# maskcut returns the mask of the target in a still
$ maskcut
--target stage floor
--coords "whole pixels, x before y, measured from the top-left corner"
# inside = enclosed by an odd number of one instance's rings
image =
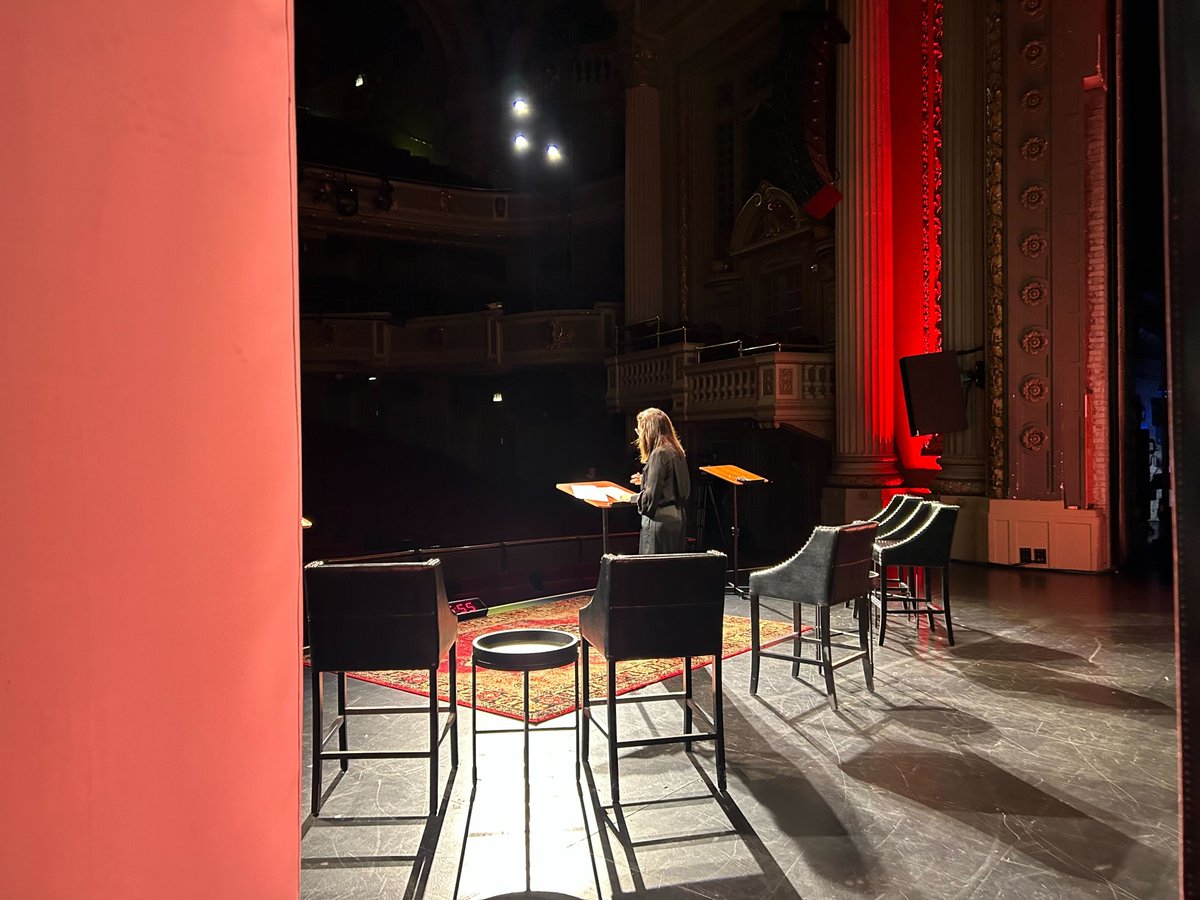
[[[469,709],[460,708],[460,765],[436,818],[425,820],[426,766],[411,761],[353,762],[301,842],[303,898],[532,896],[536,897],[945,898],[1175,898],[1177,865],[1175,690],[1170,586],[1121,576],[1093,576],[960,566],[953,571],[956,647],[890,618],[887,645],[877,653],[876,693],[866,693],[857,664],[837,670],[840,712],[832,712],[822,694],[792,680],[786,662],[764,660],[758,697],[749,696],[749,654],[726,661],[725,674],[729,796],[716,795],[711,746],[700,745],[692,760],[678,746],[630,749],[621,753],[622,805],[610,807],[604,739],[593,731],[592,774],[576,782],[570,732],[535,734],[530,746],[532,776],[524,780],[520,735],[490,735],[479,743],[479,782],[471,791]],[[352,744],[385,747],[425,740],[423,716],[352,720]],[[679,707],[663,703],[621,708],[622,737],[679,731]],[[424,698],[352,681],[352,701],[424,704]],[[730,596],[727,613],[747,615],[746,601]],[[708,676],[695,679],[701,702],[708,706]],[[481,727],[508,726],[509,721],[481,714]],[[326,709],[334,708],[334,679],[326,678]],[[304,761],[311,747],[305,694]],[[306,766],[301,817],[310,806]],[[679,689],[678,678],[644,690]],[[337,770],[326,765],[326,785]]]

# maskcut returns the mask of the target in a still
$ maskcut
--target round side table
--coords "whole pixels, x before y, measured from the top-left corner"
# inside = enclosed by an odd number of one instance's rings
[[[580,771],[579,738],[579,638],[566,632],[547,629],[515,629],[494,632],[482,635],[473,641],[471,691],[472,721],[472,782],[477,781],[477,734],[524,732],[524,761],[527,777],[529,761],[529,672],[562,667],[569,664],[574,664],[575,706],[571,726],[546,726],[538,730],[571,730],[575,732],[576,778]],[[479,667],[497,670],[523,673],[523,728],[478,729],[477,724],[477,671]]]

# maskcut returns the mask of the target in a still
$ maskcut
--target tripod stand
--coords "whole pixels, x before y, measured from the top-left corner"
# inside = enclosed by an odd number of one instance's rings
[[[701,472],[729,483],[733,492],[732,499],[732,526],[730,531],[732,539],[733,573],[731,585],[738,594],[744,594],[745,590],[740,585],[740,563],[739,556],[740,534],[738,511],[738,499],[739,489],[746,484],[764,484],[769,483],[766,478],[734,465],[700,466]],[[697,513],[698,541],[703,542],[706,519],[706,509],[711,505],[719,533],[724,533],[720,518],[720,513],[712,488],[712,481],[706,482],[704,495]]]

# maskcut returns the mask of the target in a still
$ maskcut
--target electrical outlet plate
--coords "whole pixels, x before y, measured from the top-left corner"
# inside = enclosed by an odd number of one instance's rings
[[[1033,551],[1033,562],[1037,564],[1047,564],[1047,552],[1045,548],[1035,548]]]
[[[1032,552],[1031,548],[1025,547],[1021,547],[1019,550],[1019,562],[1023,564],[1027,564],[1032,562]]]

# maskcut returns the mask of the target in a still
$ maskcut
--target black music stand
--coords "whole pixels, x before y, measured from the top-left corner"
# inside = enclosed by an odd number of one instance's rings
[[[740,575],[739,544],[738,489],[745,484],[769,484],[769,479],[733,465],[700,466],[699,471],[727,482],[732,486],[733,496],[731,533],[733,546],[733,576],[731,585],[736,593],[743,596],[746,591],[739,584]]]

